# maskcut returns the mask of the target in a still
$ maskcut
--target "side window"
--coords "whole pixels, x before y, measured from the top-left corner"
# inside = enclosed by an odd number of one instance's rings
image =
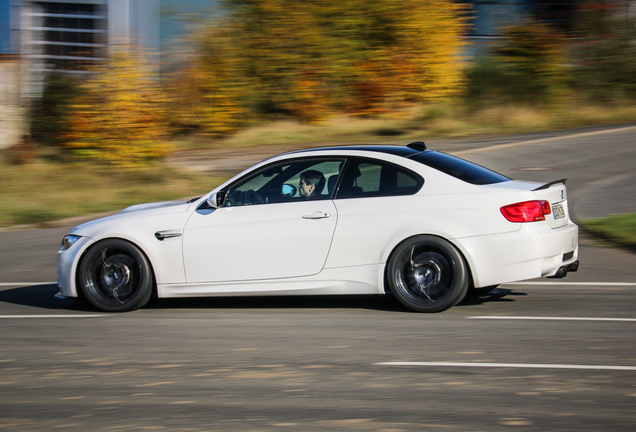
[[[347,166],[336,198],[352,198],[409,195],[416,193],[423,186],[424,181],[419,175],[405,168],[383,161],[367,159],[351,159]]]
[[[310,199],[315,200],[332,198],[335,184],[339,176],[344,160],[340,159],[332,159],[319,158],[287,161],[266,166],[256,172],[248,174],[230,186],[225,193],[222,206],[226,207],[275,203],[291,202]]]

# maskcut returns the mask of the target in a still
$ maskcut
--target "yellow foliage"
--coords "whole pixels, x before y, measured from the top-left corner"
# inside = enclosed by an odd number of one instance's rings
[[[119,167],[134,168],[155,159],[166,156],[170,148],[164,141],[167,135],[166,111],[167,97],[160,87],[157,75],[147,58],[138,58],[126,52],[116,52],[103,64],[90,71],[91,76],[80,84],[78,94],[72,101],[69,114],[69,130],[64,145],[77,156],[100,160]]]
[[[448,97],[459,92],[463,83],[460,53],[463,47],[467,24],[466,7],[454,0],[339,0],[309,0],[302,2],[294,0],[226,0],[229,13],[195,35],[200,54],[188,74],[198,77],[194,87],[213,97],[195,97],[183,116],[211,130],[233,129],[237,117],[287,116],[313,122],[342,111],[362,115],[375,115],[393,112],[407,104]],[[200,115],[209,110],[209,115]]]
[[[181,70],[171,81],[170,86],[172,97],[170,102],[171,112],[170,121],[172,125],[182,129],[187,129],[202,126],[204,133],[214,135],[222,135],[235,131],[242,122],[245,113],[240,103],[239,98],[234,95],[231,89],[224,85],[223,79],[218,76],[213,69],[195,64]]]

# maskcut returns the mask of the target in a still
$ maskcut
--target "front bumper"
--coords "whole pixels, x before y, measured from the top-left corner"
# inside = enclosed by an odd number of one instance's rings
[[[56,296],[59,298],[78,297],[75,274],[76,275],[80,257],[90,243],[91,239],[87,237],[82,237],[67,250],[62,250],[58,251],[56,260],[57,276],[57,282],[60,290]]]

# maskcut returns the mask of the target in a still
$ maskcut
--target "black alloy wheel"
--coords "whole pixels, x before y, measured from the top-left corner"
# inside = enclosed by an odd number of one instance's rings
[[[465,297],[469,284],[469,271],[465,260],[457,248],[442,238],[428,235],[419,235],[404,241],[396,247],[391,256],[387,268],[387,280],[389,288],[401,303],[412,310],[420,312],[437,312],[445,310],[455,305]]]
[[[144,306],[149,300],[154,288],[154,278],[152,269],[145,255],[134,245],[124,240],[118,239],[108,239],[95,244],[86,252],[79,266],[78,281],[80,288],[89,302],[96,307],[104,311],[113,312],[120,312],[133,310]]]

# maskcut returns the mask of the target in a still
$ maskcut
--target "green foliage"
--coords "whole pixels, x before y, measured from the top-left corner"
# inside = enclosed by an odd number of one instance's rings
[[[589,7],[581,7],[578,14],[575,38],[572,51],[574,79],[573,83],[576,90],[583,93],[592,99],[603,102],[636,98],[636,19],[627,15],[614,16],[611,9],[600,9]]]
[[[588,220],[578,222],[583,228],[618,245],[630,247],[636,249],[636,214],[621,214],[598,219]]]
[[[515,98],[515,88],[507,74],[506,68],[494,58],[489,56],[485,56],[479,58],[465,70],[466,78],[466,88],[467,102],[469,106],[482,106],[497,101],[503,101]]]
[[[38,144],[46,146],[59,146],[63,141],[65,135],[69,132],[68,115],[72,98],[77,95],[78,89],[78,84],[72,77],[66,76],[59,73],[50,73],[45,77],[43,89],[41,97],[32,105],[29,114],[29,130],[31,138]]]
[[[467,94],[469,98],[477,98],[489,100],[498,99],[508,102],[519,102],[543,104],[557,102],[567,91],[568,75],[565,39],[545,24],[529,20],[522,25],[505,29],[503,40],[495,49],[494,56],[480,59],[466,71],[468,83]]]

